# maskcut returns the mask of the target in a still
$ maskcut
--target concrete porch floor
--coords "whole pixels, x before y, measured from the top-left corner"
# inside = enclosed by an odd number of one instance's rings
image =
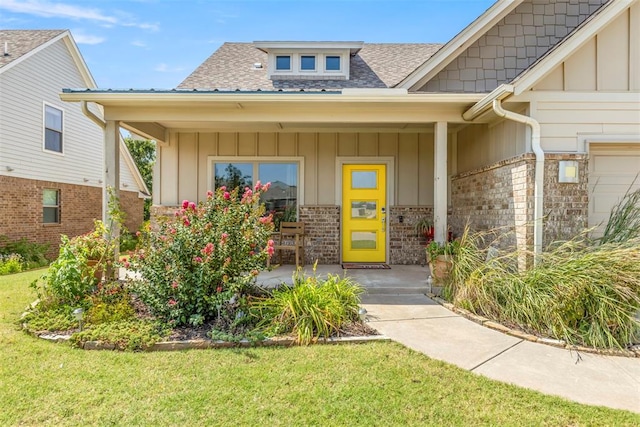
[[[425,266],[411,265],[391,265],[389,269],[355,269],[343,270],[341,265],[318,265],[316,271],[317,277],[325,277],[330,274],[349,277],[364,287],[368,295],[385,294],[424,294],[430,291],[426,281],[430,270]],[[257,278],[257,284],[268,288],[275,287],[283,283],[292,284],[292,277],[296,269],[295,265],[279,265],[271,271],[262,271]],[[313,265],[307,265],[301,268],[306,275],[313,275]]]

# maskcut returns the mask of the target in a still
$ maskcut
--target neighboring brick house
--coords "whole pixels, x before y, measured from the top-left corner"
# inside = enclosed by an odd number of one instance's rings
[[[434,218],[436,240],[444,240],[449,225],[457,235],[467,221],[475,228],[504,227],[513,231],[510,243],[539,252],[551,239],[570,236],[588,226],[602,222],[612,206],[633,183],[640,169],[640,6],[638,0],[500,0],[446,44],[371,44],[360,42],[283,42],[225,43],[173,91],[66,90],[61,96],[66,101],[96,102],[108,112],[113,127],[122,126],[159,141],[154,187],[154,209],[156,216],[172,212],[182,199],[201,200],[217,185],[239,179],[244,182],[275,181],[296,192],[295,200],[272,200],[268,204],[292,207],[308,229],[307,262],[375,261],[402,264],[423,262],[423,250],[413,225],[424,216]]]
[[[79,104],[60,101],[59,93],[63,87],[97,87],[69,32],[58,30],[0,30],[0,235],[13,240],[24,238],[30,241],[50,244],[50,256],[56,254],[61,234],[73,236],[92,230],[93,220],[102,218],[103,149],[104,131],[84,115]],[[125,145],[121,140],[122,164],[121,173],[122,185],[120,196],[127,219],[127,228],[137,230],[142,222],[144,198],[148,191]]]

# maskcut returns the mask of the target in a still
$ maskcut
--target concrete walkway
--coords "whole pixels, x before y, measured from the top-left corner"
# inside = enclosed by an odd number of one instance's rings
[[[567,350],[522,340],[479,325],[441,306],[424,295],[374,295],[363,297],[363,305],[367,309],[370,325],[390,338],[430,357],[457,365],[462,368],[494,379],[566,398],[581,403],[629,410],[640,413],[640,359],[571,352]]]

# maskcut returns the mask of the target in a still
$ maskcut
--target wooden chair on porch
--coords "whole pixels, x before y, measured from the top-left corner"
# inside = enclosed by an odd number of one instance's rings
[[[282,251],[295,251],[295,257],[296,267],[300,266],[304,266],[305,234],[305,225],[301,222],[280,222],[280,231],[274,235],[274,249],[278,251],[280,265],[282,262]]]

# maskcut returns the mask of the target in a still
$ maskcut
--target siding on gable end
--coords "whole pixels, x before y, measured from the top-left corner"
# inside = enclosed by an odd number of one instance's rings
[[[23,61],[0,75],[0,174],[14,177],[97,187],[101,187],[103,163],[103,130],[82,114],[80,103],[67,103],[60,100],[59,94],[63,88],[86,86],[63,40],[59,41]],[[63,155],[43,151],[43,101],[64,111],[63,136]],[[127,190],[137,191],[138,187],[128,166],[121,159],[121,183],[127,184]],[[8,165],[14,171],[6,171]]]
[[[557,43],[608,0],[530,0],[523,3],[481,37],[421,88],[422,92],[447,92],[488,93],[501,84],[509,82],[528,67]]]

